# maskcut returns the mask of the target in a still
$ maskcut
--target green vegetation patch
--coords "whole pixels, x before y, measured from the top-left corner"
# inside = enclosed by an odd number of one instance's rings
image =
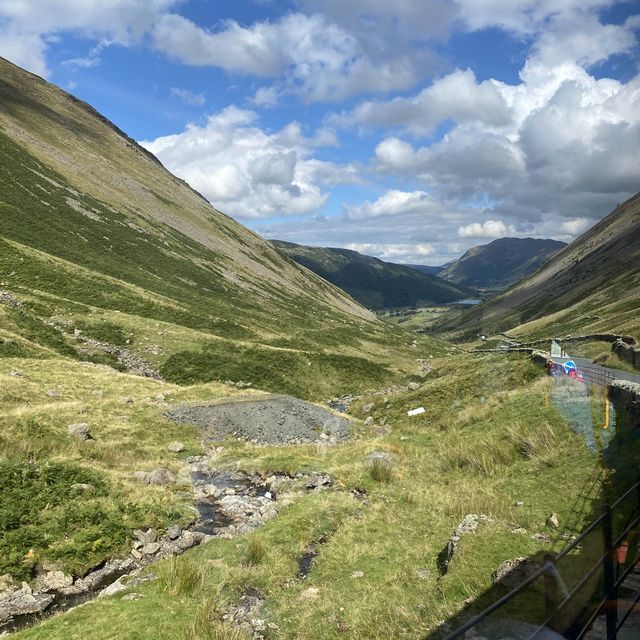
[[[242,346],[216,342],[205,345],[201,352],[183,351],[172,355],[160,369],[161,375],[169,381],[180,384],[189,384],[209,382],[214,380],[250,382],[252,386],[268,391],[289,394],[306,399],[320,398],[349,391],[368,389],[381,386],[393,380],[395,374],[387,367],[359,357],[331,354],[288,351],[252,346]]]
[[[1,460],[0,465],[0,574],[8,573],[17,579],[27,579],[37,563],[46,560],[60,563],[67,571],[74,572],[87,567],[110,551],[115,550],[127,539],[131,518],[134,514],[130,505],[122,502],[109,504],[104,499],[108,491],[107,483],[98,472],[74,464],[51,462],[35,462],[24,460]],[[91,485],[92,489],[83,492],[82,485]]]
[[[109,343],[114,345],[123,346],[133,342],[133,334],[120,325],[107,321],[103,321],[92,323],[82,320],[75,322],[77,328],[81,330],[85,335],[99,341]]]

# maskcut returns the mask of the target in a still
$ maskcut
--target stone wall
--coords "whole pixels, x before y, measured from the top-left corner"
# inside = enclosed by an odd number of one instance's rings
[[[612,352],[616,354],[620,359],[631,364],[635,369],[640,369],[640,348],[634,344],[630,344],[618,338],[612,345]]]

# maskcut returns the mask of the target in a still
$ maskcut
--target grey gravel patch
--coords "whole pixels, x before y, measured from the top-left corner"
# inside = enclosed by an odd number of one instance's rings
[[[228,436],[258,444],[298,444],[310,442],[335,443],[347,439],[350,434],[348,421],[320,407],[293,397],[284,396],[259,400],[228,403],[217,405],[197,405],[177,407],[170,410],[165,414],[171,420],[182,423],[194,424],[200,428],[205,439],[216,441]]]

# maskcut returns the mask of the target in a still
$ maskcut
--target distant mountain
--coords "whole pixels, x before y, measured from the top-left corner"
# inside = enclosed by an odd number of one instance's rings
[[[563,242],[547,239],[519,238],[501,238],[490,243],[471,248],[460,258],[444,268],[439,274],[440,277],[456,284],[477,289],[492,290],[502,289],[532,273],[559,251],[568,245]]]
[[[456,319],[449,319],[441,328],[456,329],[467,336],[481,331],[485,333],[516,329],[515,335],[530,336],[566,335],[579,332],[592,333],[613,331],[640,336],[640,193],[616,208],[607,216],[549,260],[535,273],[512,286],[506,291],[463,313]]]
[[[406,264],[405,266],[412,268],[423,273],[434,275],[438,275],[450,264],[448,263],[447,265],[437,266],[424,265],[412,264]]]
[[[422,273],[406,265],[390,263],[347,249],[310,247],[281,241],[273,240],[272,244],[294,261],[306,267],[326,280],[341,288],[364,306],[375,309],[403,307],[425,304],[442,304],[468,297],[470,292],[465,288],[445,281],[432,274]]]

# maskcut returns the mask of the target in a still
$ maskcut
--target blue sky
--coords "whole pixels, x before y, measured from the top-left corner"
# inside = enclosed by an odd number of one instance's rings
[[[285,2],[271,0],[110,0],[14,0],[0,4],[0,54],[84,99],[155,153],[169,169],[187,180],[221,210],[264,235],[302,243],[349,247],[393,261],[439,264],[458,256],[468,247],[507,235],[572,239],[640,188],[640,78],[638,74],[640,19],[639,2],[600,0],[295,0]]]

